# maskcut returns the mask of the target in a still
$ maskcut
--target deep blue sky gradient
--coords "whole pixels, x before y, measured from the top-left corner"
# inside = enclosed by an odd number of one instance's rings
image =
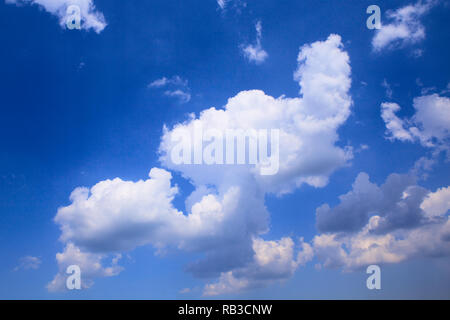
[[[204,282],[185,272],[184,268],[193,255],[174,251],[160,258],[150,246],[137,248],[122,260],[125,270],[117,277],[97,279],[94,288],[75,293],[48,293],[45,286],[58,270],[54,254],[64,247],[58,240],[60,233],[53,219],[58,208],[69,204],[70,191],[79,186],[91,186],[101,180],[117,177],[127,180],[145,179],[151,167],[159,167],[157,151],[164,123],[170,126],[185,119],[188,113],[225,105],[227,100],[242,90],[259,89],[275,97],[285,94],[289,97],[298,96],[299,86],[293,79],[299,47],[307,43],[326,39],[330,33],[340,34],[351,61],[353,114],[339,131],[342,145],[368,145],[369,149],[356,154],[351,166],[341,169],[331,176],[329,185],[320,189],[304,186],[282,198],[268,197],[267,205],[271,215],[271,232],[264,238],[277,239],[285,235],[302,236],[309,241],[317,232],[315,225],[315,209],[323,203],[337,204],[339,195],[347,192],[359,171],[367,172],[373,182],[381,184],[391,172],[406,173],[427,150],[417,144],[387,141],[384,137],[385,127],[380,115],[380,103],[388,100],[381,84],[384,78],[392,85],[394,101],[403,106],[399,116],[413,115],[412,99],[420,94],[417,78],[426,86],[444,89],[449,81],[450,63],[449,6],[439,5],[422,20],[428,32],[426,39],[415,47],[424,49],[423,57],[413,58],[411,47],[379,54],[372,53],[370,42],[374,32],[366,28],[366,8],[374,1],[261,1],[250,1],[240,14],[234,10],[220,11],[215,0],[166,0],[144,1],[95,0],[96,7],[104,14],[108,25],[102,33],[64,30],[58,24],[57,18],[33,6],[0,5],[0,262],[0,298],[199,298]],[[393,298],[450,297],[450,272],[437,263],[426,260],[386,266],[383,270],[383,291],[371,292],[365,288],[365,271],[346,274],[338,270],[316,270],[313,263],[298,270],[290,281],[267,288],[220,298]],[[188,79],[192,100],[184,105],[146,86],[155,79],[174,75]],[[254,23],[262,20],[263,32],[262,45],[270,56],[262,65],[249,64],[242,55],[238,45],[255,41]],[[450,174],[448,164],[442,159],[421,185],[432,190],[448,185]],[[20,258],[28,254],[42,258],[42,266],[37,270],[13,271]],[[181,188],[175,204],[184,211],[184,199],[192,190],[192,186],[175,173],[175,181]],[[407,1],[377,1],[383,12],[411,2]],[[186,296],[177,292],[185,287],[198,288]]]

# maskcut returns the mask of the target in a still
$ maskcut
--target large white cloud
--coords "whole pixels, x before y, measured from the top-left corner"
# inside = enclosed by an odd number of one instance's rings
[[[172,204],[179,189],[172,185],[170,173],[164,169],[152,168],[148,179],[135,182],[118,179],[101,181],[91,188],[76,188],[70,198],[71,204],[58,210],[55,221],[61,228],[61,240],[67,247],[58,260],[60,271],[48,288],[58,288],[65,266],[61,257],[88,257],[81,260],[91,272],[90,279],[100,276],[110,276],[120,271],[114,263],[109,269],[101,266],[101,262],[114,254],[129,251],[138,246],[151,245],[158,249],[171,248],[200,253],[203,258],[188,265],[186,269],[197,277],[219,277],[219,282],[205,286],[205,294],[216,294],[263,285],[289,277],[297,268],[312,258],[311,245],[299,241],[300,250],[295,248],[295,242],[290,237],[276,241],[266,241],[262,237],[269,229],[269,214],[265,206],[266,193],[283,194],[305,183],[319,188],[327,184],[330,174],[347,163],[351,156],[351,150],[336,145],[339,139],[337,131],[349,116],[352,102],[348,92],[351,84],[349,58],[338,35],[330,35],[327,40],[301,46],[295,78],[301,86],[301,98],[272,97],[259,90],[244,91],[231,98],[223,109],[211,108],[203,111],[198,118],[194,116],[170,129],[165,127],[159,150],[162,164],[169,169],[177,171],[192,182],[196,190],[186,199],[186,212],[179,211]],[[202,124],[205,129],[280,129],[280,165],[278,174],[271,176],[261,176],[255,167],[243,165],[177,165],[171,161],[170,152],[174,145],[170,137],[179,130],[191,131],[196,124]]]
[[[385,48],[391,48],[417,43],[425,38],[425,29],[420,20],[422,16],[426,14],[437,1],[431,0],[426,1],[418,1],[417,3],[408,5],[392,11],[388,11],[386,15],[390,23],[386,24],[382,23],[381,29],[377,30],[372,40],[372,46],[375,51],[380,51]]]
[[[61,27],[65,28],[67,20],[67,8],[72,5],[76,5],[80,8],[81,20],[82,21],[81,28],[88,30],[92,29],[99,34],[107,25],[104,17],[102,13],[96,10],[93,0],[4,0],[8,4],[14,4],[18,5],[29,4],[35,4],[41,6],[48,12],[58,17],[59,21]]]

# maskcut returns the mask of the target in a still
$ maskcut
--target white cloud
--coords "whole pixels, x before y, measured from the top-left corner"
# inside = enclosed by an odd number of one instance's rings
[[[437,190],[437,191],[433,193],[429,193],[421,205],[421,209],[425,212],[427,216],[431,218],[443,216],[450,210],[450,187],[445,188],[441,188]]]
[[[424,197],[428,193],[425,189],[415,185],[415,177],[408,175],[391,174],[386,180],[385,184],[379,187],[369,181],[369,176],[365,173],[360,173],[353,184],[353,190],[344,195],[340,196],[341,203],[332,209],[327,205],[323,205],[316,210],[317,220],[317,226],[320,232],[354,232],[360,229],[367,224],[371,215],[376,214],[382,217],[378,226],[378,231],[387,231],[398,228],[412,228],[424,222],[424,215],[419,206]]]
[[[313,257],[313,250],[311,246],[300,239],[300,244],[302,248],[295,257],[294,242],[291,238],[287,237],[277,241],[265,241],[259,238],[253,239],[253,245],[254,255],[253,260],[245,267],[222,273],[217,282],[208,284],[205,286],[203,294],[206,296],[212,296],[239,292],[253,288],[265,286],[278,280],[282,280],[291,277],[299,266],[308,263]]]
[[[433,193],[415,184],[413,178],[405,175],[390,175],[383,186],[379,187],[369,181],[367,174],[361,172],[355,181],[352,191],[340,197],[340,204],[333,208],[326,205],[317,208],[317,221],[319,230],[322,234],[315,236],[312,245],[316,257],[324,267],[335,268],[341,267],[348,271],[364,267],[371,264],[396,263],[410,259],[424,257],[442,257],[450,255],[450,222],[448,214],[450,197],[448,187]]]
[[[121,255],[115,255],[111,260],[111,266],[107,267],[102,267],[102,261],[106,259],[106,255],[84,252],[82,251],[72,243],[68,243],[63,252],[56,255],[59,271],[51,282],[47,284],[47,289],[52,292],[61,291],[66,290],[66,282],[67,276],[66,271],[68,266],[75,265],[79,266],[81,271],[81,284],[82,288],[90,288],[93,284],[93,279],[100,277],[110,277],[118,274],[124,269],[116,264],[121,257]]]
[[[71,5],[77,5],[80,9],[82,23],[80,28],[87,30],[93,29],[97,34],[104,30],[107,24],[102,13],[96,10],[93,0],[4,0],[8,4],[14,4],[18,5],[29,4],[35,4],[44,8],[48,12],[58,17],[61,28],[66,28],[67,14],[66,15],[67,8]]]
[[[346,165],[348,160],[352,158],[351,150],[335,146],[338,139],[337,130],[346,120],[350,114],[352,100],[348,93],[351,84],[349,58],[346,52],[342,50],[341,38],[337,35],[330,35],[326,41],[320,41],[302,47],[298,59],[299,67],[295,72],[295,78],[300,84],[302,98],[271,97],[259,90],[243,91],[228,100],[223,109],[210,108],[201,112],[198,118],[194,116],[183,123],[176,125],[171,129],[165,128],[160,147],[161,161],[168,168],[180,172],[197,186],[215,185],[221,188],[243,183],[256,185],[263,192],[285,193],[305,183],[317,187],[321,187],[327,184],[329,175],[337,169]],[[181,132],[190,131],[193,135],[195,126],[201,124],[205,132],[210,129],[223,131],[227,129],[280,129],[280,164],[278,174],[273,176],[261,176],[256,168],[244,166],[190,165],[180,165],[172,163],[170,155],[172,149],[177,143],[171,139]]]
[[[390,100],[392,97],[393,92],[391,87],[389,83],[388,83],[386,79],[384,79],[382,83],[382,85],[385,89],[386,91],[386,95]]]
[[[337,268],[341,267],[348,271],[358,269],[372,264],[393,263],[398,263],[410,259],[424,257],[437,257],[450,255],[450,222],[447,217],[444,223],[424,225],[418,228],[412,229],[401,229],[391,233],[383,234],[374,233],[373,229],[377,227],[380,220],[380,216],[372,216],[365,227],[359,232],[355,234],[339,234],[335,233],[318,235],[313,239],[313,246],[317,259],[321,262],[321,266],[332,268]]]
[[[392,140],[393,139],[397,139],[403,141],[413,141],[413,138],[409,130],[405,129],[404,125],[404,121],[396,116],[396,112],[397,112],[401,109],[399,105],[395,103],[381,103],[381,116],[385,123],[387,129],[387,133],[389,134],[388,138]]]
[[[181,294],[187,294],[191,292],[192,290],[189,288],[186,288],[182,289],[178,292]]]
[[[14,268],[14,271],[25,270],[34,269],[38,269],[40,266],[42,262],[40,258],[32,256],[25,256],[20,259],[20,261],[19,265]]]
[[[170,97],[174,97],[178,99],[180,103],[188,103],[191,99],[191,94],[189,93],[190,89],[188,85],[188,81],[184,79],[177,75],[170,78],[163,77],[152,82],[146,87],[151,88],[156,88],[171,87],[171,89],[164,91],[164,95]]]
[[[268,53],[263,49],[261,44],[262,34],[262,28],[261,21],[258,21],[255,26],[257,35],[256,36],[256,43],[254,44],[249,44],[245,46],[242,46],[243,53],[246,58],[251,62],[255,63],[256,64],[260,64],[264,62],[268,57]]]
[[[418,141],[424,146],[434,148],[438,150],[449,150],[450,131],[450,98],[440,96],[436,94],[432,94],[415,98],[413,102],[415,113],[411,119],[402,120],[394,114],[400,110],[400,106],[395,103],[383,103],[381,106],[381,115],[386,125],[388,134],[390,135],[390,139],[397,139],[403,141]]]
[[[179,99],[180,103],[186,103],[190,101],[191,99],[191,95],[189,94],[191,93],[185,92],[182,90],[178,89],[173,91],[169,90],[168,90],[163,93],[167,96],[171,97],[175,97]]]
[[[170,78],[164,77],[163,77],[159,79],[155,80],[148,85],[149,88],[158,88],[170,85],[185,87],[188,87],[188,81],[184,79],[177,75],[174,76]]]
[[[301,98],[274,98],[258,90],[244,91],[229,99],[227,105],[222,109],[211,108],[203,111],[198,118],[194,116],[170,129],[165,127],[159,150],[162,164],[167,168],[179,172],[194,185],[195,190],[186,200],[186,213],[173,208],[173,200],[179,190],[171,182],[171,174],[166,170],[154,168],[150,171],[149,179],[135,182],[118,179],[101,181],[91,188],[77,188],[72,192],[70,205],[59,209],[54,220],[61,228],[61,241],[79,250],[78,256],[89,255],[89,261],[95,261],[100,271],[91,275],[106,276],[119,272],[105,273],[100,261],[110,255],[133,250],[136,246],[151,245],[158,249],[173,248],[190,252],[200,253],[203,258],[188,265],[187,270],[197,277],[219,278],[219,282],[205,287],[205,294],[244,289],[263,285],[290,277],[299,265],[304,264],[312,258],[312,247],[300,240],[301,250],[295,249],[293,239],[285,238],[278,241],[266,241],[261,238],[269,229],[269,214],[265,205],[266,193],[284,194],[303,184],[321,187],[327,184],[329,175],[339,168],[346,165],[351,156],[351,151],[335,145],[339,138],[337,131],[349,116],[352,102],[349,92],[351,80],[349,58],[338,35],[330,35],[326,41],[320,41],[301,47],[295,77],[300,85]],[[278,174],[273,176],[261,176],[257,168],[245,166],[176,165],[170,161],[170,151],[173,146],[171,136],[178,130],[191,130],[196,123],[202,123],[204,128],[255,129],[280,128],[280,169]],[[161,81],[154,85],[161,87],[167,81]]]
[[[393,11],[388,11],[386,15],[391,22],[388,24],[382,24],[381,29],[375,31],[375,34],[372,40],[372,46],[375,51],[380,51],[386,47],[391,48],[402,46],[419,42],[425,38],[425,29],[420,20],[422,16],[428,12],[435,3],[433,0],[423,2],[419,1],[415,4],[411,4]]]

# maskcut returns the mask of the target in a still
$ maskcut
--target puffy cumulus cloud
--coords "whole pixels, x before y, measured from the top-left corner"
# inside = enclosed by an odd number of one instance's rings
[[[244,278],[238,279],[233,275],[233,271],[229,271],[220,275],[219,282],[206,285],[203,294],[206,296],[211,296],[220,295],[239,292],[245,290],[249,289],[249,280]]]
[[[444,221],[446,222],[425,225],[414,229],[400,229],[390,233],[382,234],[378,234],[376,231],[381,218],[378,216],[372,216],[368,224],[359,232],[355,234],[338,234],[336,233],[319,235],[314,238],[313,243],[314,252],[318,260],[320,266],[331,268],[342,268],[347,271],[353,270],[366,267],[371,264],[398,263],[412,258],[429,257],[441,257],[450,255],[450,223],[447,217]]]
[[[244,10],[247,6],[247,2],[244,0],[217,0],[218,10],[222,12],[224,12],[229,9],[234,11],[236,13],[241,15],[243,8]]]
[[[38,269],[40,266],[42,262],[40,258],[38,257],[30,256],[27,256],[20,258],[20,262],[19,265],[14,268],[14,271],[25,270],[34,269]]]
[[[75,265],[80,266],[82,280],[81,283],[82,288],[90,288],[93,284],[93,279],[100,277],[110,277],[118,274],[124,269],[117,264],[121,257],[120,254],[114,256],[111,260],[111,265],[107,267],[102,267],[102,262],[106,259],[105,255],[86,252],[82,251],[72,243],[68,243],[63,252],[56,255],[59,271],[51,282],[47,284],[47,289],[52,292],[58,291],[62,291],[66,289],[66,282],[67,276],[66,271],[68,266]]]
[[[348,271],[364,267],[371,264],[396,263],[409,259],[421,257],[441,257],[450,255],[450,223],[448,214],[449,204],[448,188],[444,188],[432,193],[414,183],[414,179],[405,175],[391,174],[381,187],[371,183],[367,174],[361,173],[357,178],[350,192],[340,197],[341,203],[333,208],[325,205],[317,209],[317,217],[318,229],[323,232],[313,238],[312,245],[315,255],[321,266],[332,268],[343,268]]]
[[[245,46],[242,46],[242,50],[244,55],[248,60],[248,61],[252,62],[256,64],[260,64],[264,62],[268,57],[268,53],[263,49],[261,44],[262,34],[262,26],[261,21],[258,21],[255,26],[256,32],[257,33],[256,38],[256,43],[254,44],[249,44]]]
[[[266,241],[260,238],[253,239],[253,246],[254,256],[252,261],[245,267],[222,273],[217,282],[206,285],[203,292],[204,296],[212,296],[238,292],[267,285],[275,281],[285,279],[293,275],[298,267],[305,264],[313,258],[313,248],[301,238],[299,243],[301,248],[295,256],[295,246],[294,242],[291,238],[287,237],[277,241]]]
[[[113,255],[132,250],[138,246],[151,245],[157,249],[175,249],[197,253],[202,258],[187,265],[187,270],[196,277],[220,279],[205,286],[204,293],[208,295],[247,289],[285,279],[291,276],[297,268],[312,258],[312,248],[310,244],[286,238],[276,241],[265,241],[262,237],[269,229],[270,217],[265,205],[265,196],[269,193],[281,194],[305,183],[317,187],[326,185],[330,174],[347,163],[351,156],[350,150],[337,146],[338,138],[337,130],[349,116],[352,102],[348,92],[351,86],[349,59],[338,35],[332,35],[326,40],[303,46],[300,51],[295,78],[301,86],[301,98],[274,98],[258,90],[244,91],[229,100],[223,109],[211,108],[203,111],[198,118],[194,116],[170,129],[164,129],[159,150],[162,164],[168,169],[178,171],[193,184],[195,190],[185,201],[186,212],[179,211],[172,204],[179,189],[171,183],[171,173],[163,169],[152,168],[148,179],[134,182],[118,179],[101,181],[91,188],[76,188],[70,196],[71,204],[58,210],[55,221],[61,228],[61,241],[66,244],[66,250],[58,256],[60,271],[49,288],[57,287],[63,276],[67,259],[61,257],[85,257],[87,270],[93,270],[90,277],[113,275],[120,271],[117,265],[110,266],[115,272],[107,272],[101,263]],[[178,165],[172,162],[170,154],[175,143],[171,136],[181,133],[191,132],[199,123],[206,129],[280,129],[280,166],[278,174],[271,176],[261,176],[257,167],[244,165]],[[164,86],[166,81],[161,81],[155,86]]]
[[[372,46],[375,51],[380,51],[384,48],[393,48],[419,42],[425,38],[425,29],[420,20],[423,15],[424,15],[435,5],[436,1],[432,0],[426,1],[419,1],[415,4],[411,4],[393,11],[388,11],[386,15],[390,23],[386,24],[382,24],[381,29],[377,30],[372,40]]]
[[[337,169],[345,165],[352,156],[351,149],[337,146],[338,138],[337,129],[349,118],[352,101],[348,92],[351,86],[349,57],[343,49],[340,36],[331,34],[326,41],[319,41],[301,48],[298,59],[299,66],[295,73],[295,79],[299,82],[301,97],[293,98],[282,97],[274,98],[259,90],[243,91],[228,100],[223,109],[212,108],[202,111],[198,117],[192,115],[190,119],[169,129],[165,128],[160,147],[161,161],[166,167],[180,172],[197,186],[213,185],[222,190],[234,185],[246,184],[264,192],[285,193],[303,184],[308,184],[320,188],[327,184],[329,175]],[[197,127],[203,128],[203,132],[212,131],[224,132],[228,129],[245,131],[250,128],[257,130],[276,129],[280,130],[279,145],[279,169],[276,175],[262,176],[257,168],[246,166],[202,165],[181,165],[173,162],[171,153],[179,143],[177,137],[194,136]],[[193,155],[195,147],[192,143],[191,149]]]
[[[104,30],[107,24],[102,13],[96,10],[93,0],[4,0],[8,4],[17,4],[15,5],[34,4],[44,8],[48,12],[58,17],[59,21],[61,27],[65,28],[67,20],[67,10],[69,6],[74,5],[78,6],[80,8],[81,22],[82,20],[81,28],[87,30],[93,29],[97,34]]]
[[[386,125],[388,135],[390,139],[397,139],[401,141],[418,141],[425,147],[435,148],[439,151],[444,150],[449,151],[450,131],[450,98],[441,96],[437,94],[433,94],[417,97],[413,101],[415,113],[411,119],[401,119],[396,114],[401,108],[397,103],[381,103],[381,115]]]

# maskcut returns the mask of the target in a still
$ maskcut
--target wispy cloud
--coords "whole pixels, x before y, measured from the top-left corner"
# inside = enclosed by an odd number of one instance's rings
[[[268,57],[268,53],[263,49],[261,44],[262,34],[262,26],[261,21],[258,21],[255,26],[256,32],[256,43],[254,44],[249,44],[245,46],[242,46],[243,53],[244,55],[249,61],[254,63],[259,64],[263,63]]]
[[[399,118],[396,114],[402,108],[396,103],[381,103],[381,115],[385,123],[388,135],[388,139],[413,142],[418,141],[425,147],[432,148],[435,152],[446,151],[450,158],[450,98],[436,94],[431,94],[414,98],[413,105],[415,112],[412,118],[408,119]]]
[[[330,35],[327,39],[302,46],[298,55],[298,66],[294,77],[301,87],[301,98],[274,98],[259,90],[243,91],[230,98],[223,108],[208,108],[169,128],[164,127],[159,150],[161,165],[167,169],[152,168],[147,179],[136,182],[119,179],[101,181],[91,188],[76,188],[70,196],[71,204],[58,209],[55,221],[61,228],[61,241],[66,244],[66,250],[57,256],[61,274],[68,262],[76,262],[83,269],[91,270],[91,278],[115,275],[120,271],[116,265],[102,267],[102,259],[119,252],[126,252],[143,245],[152,245],[159,250],[172,248],[201,254],[202,258],[189,264],[187,270],[195,276],[217,278],[203,288],[205,296],[245,290],[290,278],[296,270],[312,258],[311,245],[290,237],[283,237],[278,240],[264,239],[260,236],[270,230],[270,214],[265,203],[266,194],[286,194],[305,184],[320,188],[327,185],[329,177],[334,171],[346,165],[352,156],[350,151],[337,145],[338,131],[350,115],[352,102],[350,95],[351,73],[348,54],[344,51],[340,35]],[[225,130],[229,128],[244,130],[248,128],[280,128],[280,168],[278,176],[262,176],[247,166],[178,165],[172,161],[171,155],[177,146],[180,133],[193,132],[198,125],[206,129]],[[172,170],[192,182],[195,189],[187,199],[185,212],[178,210],[173,201],[179,192],[168,170]],[[163,88],[167,80],[155,82],[153,87]],[[58,274],[54,279],[55,286],[60,282]]]
[[[390,100],[392,97],[393,92],[391,87],[389,83],[388,83],[386,79],[384,79],[382,83],[382,85],[385,89],[386,95]]]

